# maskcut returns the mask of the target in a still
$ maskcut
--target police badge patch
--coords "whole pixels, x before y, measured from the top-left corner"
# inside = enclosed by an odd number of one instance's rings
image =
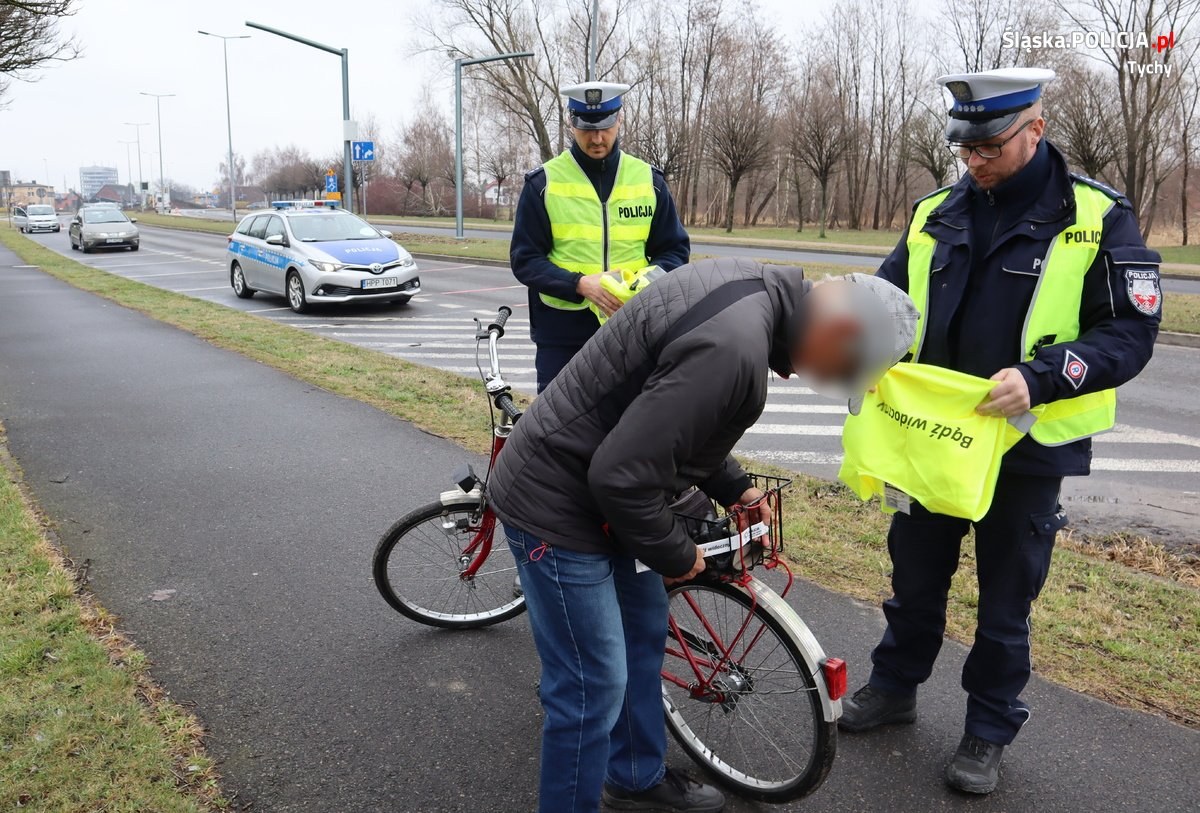
[[[1088,367],[1086,363],[1076,354],[1068,349],[1065,354],[1064,363],[1062,371],[1063,376],[1070,382],[1074,389],[1078,390],[1083,383],[1087,373]]]
[[[1161,309],[1162,299],[1158,272],[1150,269],[1127,269],[1126,274],[1127,292],[1129,300],[1135,309],[1144,314],[1152,316],[1158,314]]]

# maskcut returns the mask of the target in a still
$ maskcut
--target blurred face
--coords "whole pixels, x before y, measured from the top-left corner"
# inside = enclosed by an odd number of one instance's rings
[[[791,356],[793,369],[816,387],[835,389],[850,385],[858,373],[859,361],[858,340],[862,332],[860,324],[851,316],[842,314],[828,315],[813,313],[807,322],[805,329],[793,346]]]
[[[1044,131],[1045,124],[1039,105],[1027,111],[1014,122],[1007,130],[995,137],[982,141],[964,143],[959,151],[960,160],[964,161],[968,171],[980,188],[986,190],[991,189],[1011,178],[1031,160]],[[980,146],[986,154],[993,154],[998,146],[1000,154],[993,158],[985,158],[970,147]]]
[[[612,151],[619,133],[621,121],[619,117],[617,123],[610,128],[598,130],[571,128],[577,145],[590,157],[597,160],[601,160],[607,157]]]

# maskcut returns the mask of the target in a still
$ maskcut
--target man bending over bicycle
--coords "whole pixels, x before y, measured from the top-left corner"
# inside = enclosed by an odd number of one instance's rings
[[[672,496],[693,485],[724,506],[751,505],[762,496],[729,453],[765,407],[769,370],[785,378],[797,373],[818,387],[836,385],[846,395],[860,394],[907,352],[915,333],[916,311],[908,296],[884,280],[859,273],[811,284],[799,269],[722,258],[681,267],[632,299],[582,348],[518,422],[493,471],[488,490],[515,557],[542,668],[540,695],[545,712],[539,795],[541,813],[592,813],[604,802],[612,809],[715,813],[725,806],[722,793],[665,766],[666,738],[660,680],[667,635],[668,601],[664,585],[695,578],[705,568],[703,554],[670,510]],[[655,571],[635,573],[635,558]]]

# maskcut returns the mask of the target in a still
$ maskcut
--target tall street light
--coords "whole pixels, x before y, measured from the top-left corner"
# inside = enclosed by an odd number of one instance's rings
[[[161,131],[161,98],[172,97],[176,94],[158,94],[146,92],[138,92],[142,95],[153,97],[156,99],[157,126],[158,134],[158,154],[160,169],[160,186],[159,190],[160,198],[160,203],[165,190],[166,194],[165,197],[169,202],[169,192],[164,189],[165,175],[163,169],[162,132]]]
[[[142,189],[143,182],[142,161],[142,151],[140,145],[140,126],[147,126],[148,123],[136,122],[125,122],[125,126],[134,126],[136,131],[137,154],[139,159],[138,164],[139,168],[138,175],[138,198],[142,207],[144,208],[145,201]]]
[[[464,239],[463,212],[463,138],[462,107],[462,67],[495,61],[533,57],[534,53],[530,51],[522,51],[468,59],[459,58],[455,60],[455,179],[456,205],[456,239]]]
[[[593,0],[591,8],[589,31],[589,50],[588,54],[587,81],[596,81],[597,75],[598,28],[599,6],[599,0]]]
[[[230,203],[233,221],[237,223],[234,157],[232,138],[228,59],[228,41],[232,39],[248,39],[251,35],[221,35],[199,30],[199,34],[218,38],[222,40],[223,47],[226,97],[228,149],[228,167]]]
[[[344,207],[349,211],[353,212],[353,176],[351,142],[351,130],[348,71],[348,49],[344,48],[339,49],[310,39],[262,24],[246,21],[245,26],[268,32],[341,57],[343,102],[343,167],[345,196]]]

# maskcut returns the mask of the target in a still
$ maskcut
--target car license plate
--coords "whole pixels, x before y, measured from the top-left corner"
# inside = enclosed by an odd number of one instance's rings
[[[398,284],[398,278],[390,277],[383,277],[379,278],[365,279],[360,282],[363,289],[384,288],[396,287]]]
[[[119,243],[123,242],[123,238],[107,238],[105,243]]]

